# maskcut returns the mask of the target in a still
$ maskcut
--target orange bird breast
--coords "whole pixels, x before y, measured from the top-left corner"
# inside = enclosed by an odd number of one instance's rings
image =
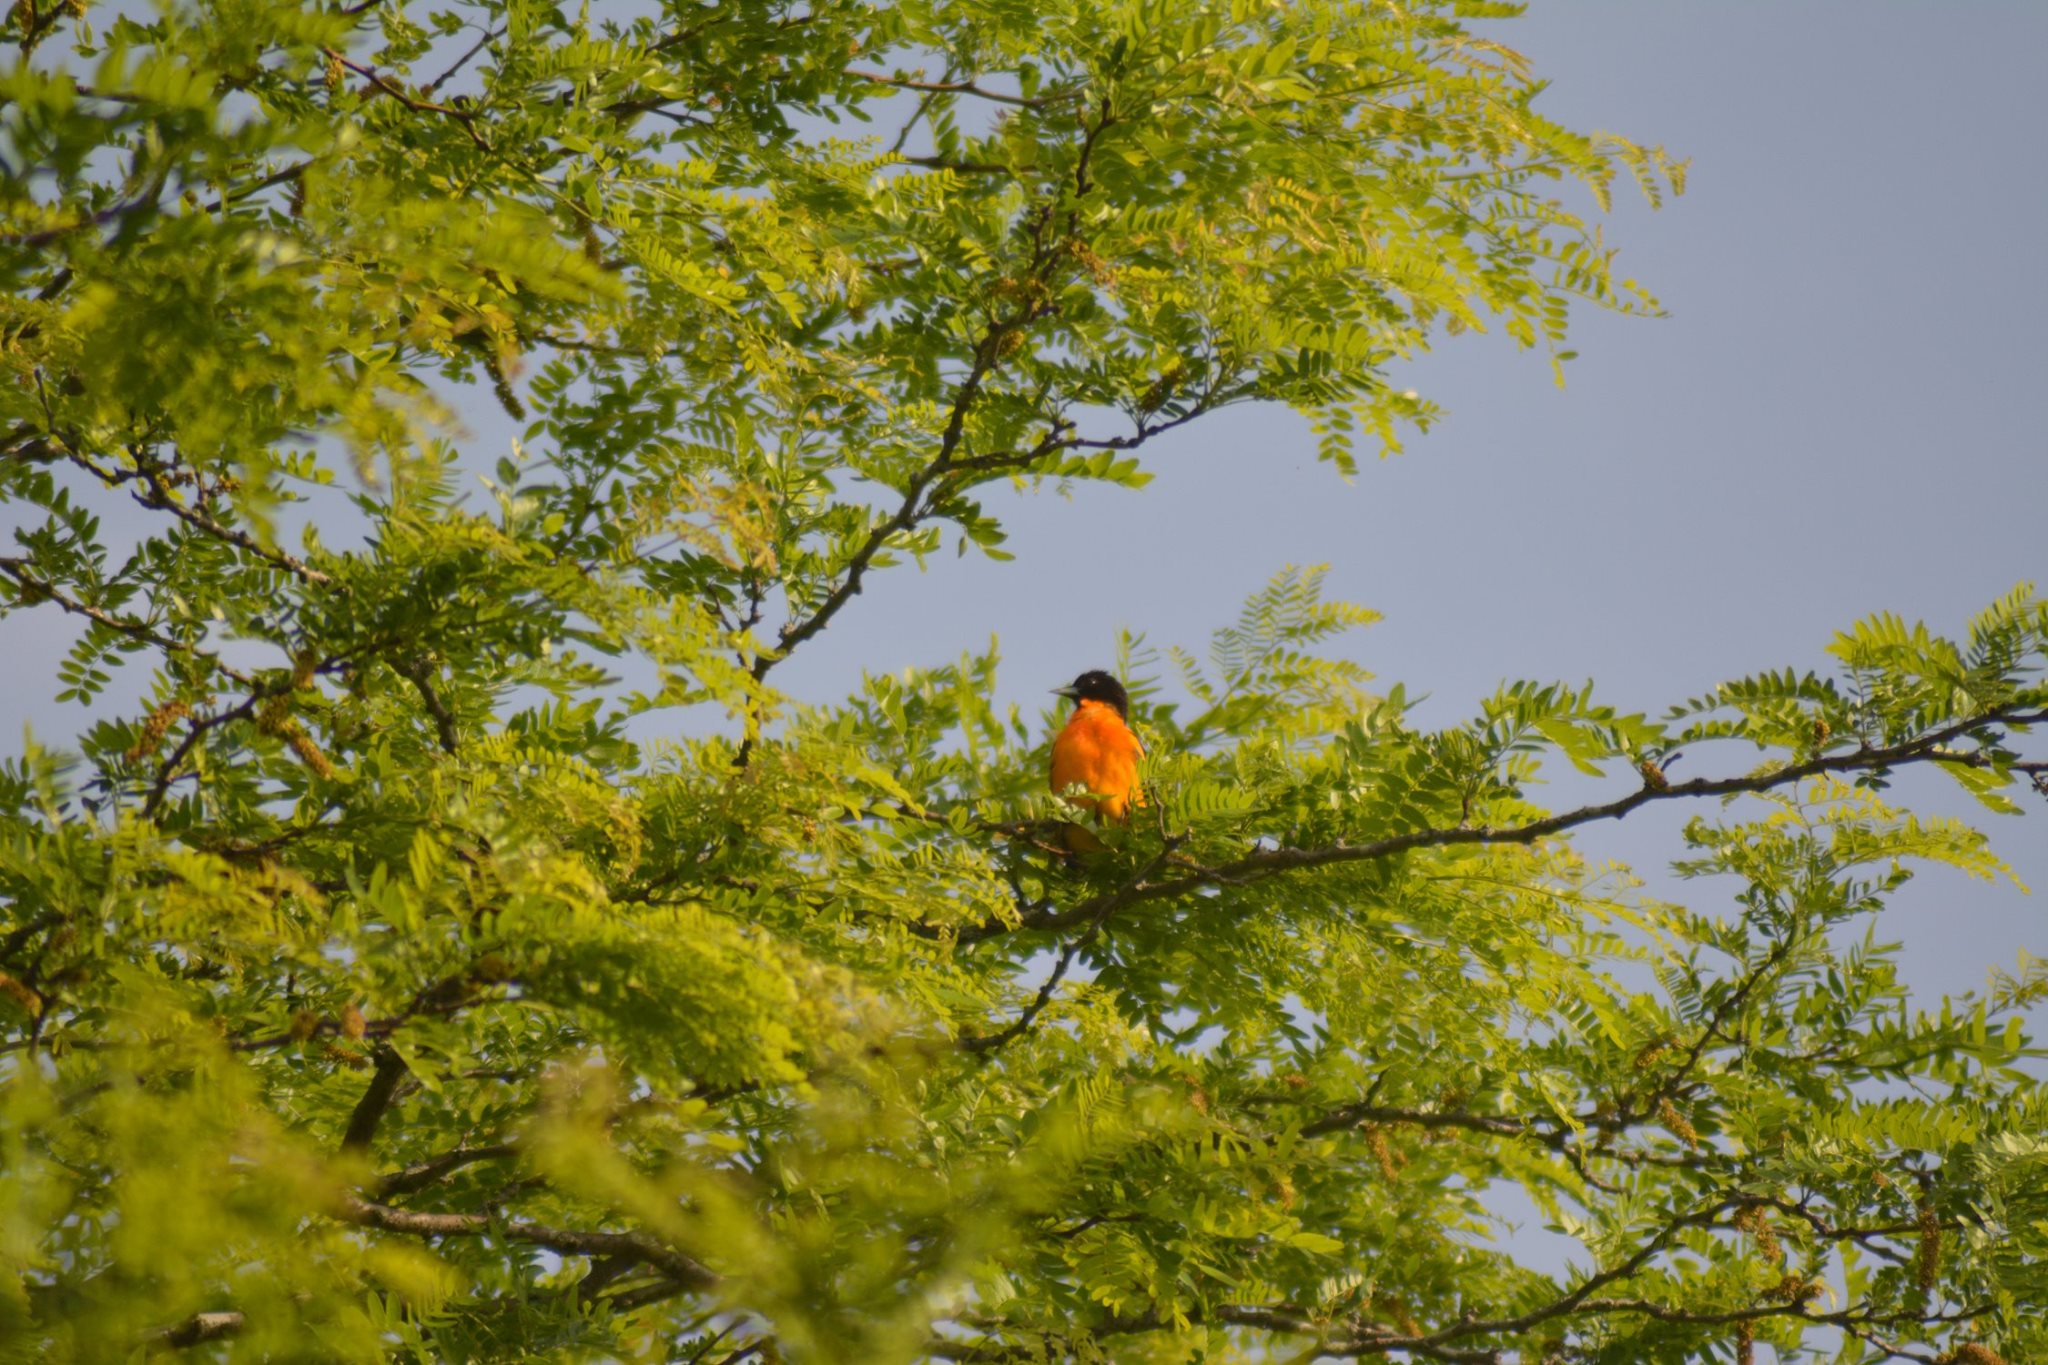
[[[1112,705],[1092,700],[1081,700],[1053,743],[1051,752],[1050,785],[1055,793],[1065,795],[1070,787],[1085,787],[1089,795],[1065,796],[1072,805],[1095,812],[1099,817],[1121,822],[1128,819],[1130,806],[1144,804],[1138,786],[1142,745]]]

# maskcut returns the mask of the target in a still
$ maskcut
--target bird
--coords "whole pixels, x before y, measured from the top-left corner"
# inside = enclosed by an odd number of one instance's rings
[[[1128,823],[1132,807],[1144,804],[1139,785],[1139,764],[1145,751],[1129,724],[1129,700],[1123,685],[1107,671],[1091,670],[1080,674],[1070,685],[1053,689],[1054,694],[1071,699],[1075,706],[1052,745],[1049,776],[1052,791],[1073,806],[1093,814],[1098,822]],[[1105,847],[1089,831],[1070,823],[1066,829],[1066,842],[1071,852],[1094,852]]]

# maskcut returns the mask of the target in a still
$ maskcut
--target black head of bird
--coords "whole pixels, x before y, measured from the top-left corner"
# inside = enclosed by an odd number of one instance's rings
[[[1070,685],[1052,690],[1056,694],[1078,702],[1095,701],[1110,705],[1121,718],[1128,720],[1129,701],[1125,688],[1112,674],[1101,670],[1090,670],[1079,675]]]

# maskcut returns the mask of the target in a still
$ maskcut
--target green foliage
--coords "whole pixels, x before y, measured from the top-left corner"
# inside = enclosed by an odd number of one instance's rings
[[[1373,613],[1323,599],[1321,569],[1281,572],[1197,656],[1127,638],[1123,661],[1149,751],[1142,818],[1085,859],[1064,854],[1041,726],[993,707],[997,650],[866,682],[843,705],[796,707],[770,678],[884,568],[952,550],[1007,554],[983,489],[1087,480],[1142,487],[1155,440],[1232,403],[1282,401],[1308,415],[1338,472],[1436,415],[1391,369],[1438,338],[1492,326],[1562,362],[1570,302],[1655,311],[1554,188],[1678,190],[1684,169],[1653,149],[1555,126],[1523,59],[1490,37],[1516,6],[1191,3],[658,4],[614,22],[533,0],[321,8],[290,0],[200,0],[137,15],[23,0],[0,81],[0,478],[14,543],[0,559],[0,612],[68,613],[79,635],[57,678],[93,719],[66,754],[35,747],[0,768],[0,1356],[99,1362],[163,1349],[218,1359],[1233,1360],[1367,1356],[1605,1362],[1780,1357],[2034,1359],[2044,1354],[2044,1098],[2024,1017],[2048,992],[2038,959],[1939,1009],[1909,1000],[1869,918],[1918,863],[2002,871],[1977,831],[1887,804],[1889,775],[1931,763],[1999,812],[2044,768],[2023,746],[2047,711],[2048,604],[2020,588],[1953,641],[1881,616],[1836,640],[1838,671],[1738,679],[1651,721],[1562,684],[1510,683],[1465,724],[1427,731],[1332,647]],[[1705,800],[1678,862],[1701,906],[1663,904],[1573,853],[1570,830],[1649,803]],[[1561,1274],[1499,1234],[1511,1194],[1580,1248]],[[1615,785],[1607,802],[1552,813],[1530,791],[1558,761]],[[453,423],[463,391],[522,425],[500,460]]]

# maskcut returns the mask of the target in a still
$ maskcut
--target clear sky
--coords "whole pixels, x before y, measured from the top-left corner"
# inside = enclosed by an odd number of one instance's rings
[[[1118,626],[1195,647],[1282,564],[1329,562],[1331,592],[1386,613],[1351,649],[1384,682],[1431,694],[1419,721],[1452,725],[1503,678],[1596,679],[1610,702],[1654,712],[1736,674],[1779,665],[1824,668],[1831,633],[1870,611],[1891,609],[1949,632],[2019,579],[2048,579],[2048,117],[2040,60],[2048,48],[2048,4],[1539,2],[1529,16],[1494,28],[1555,82],[1543,106],[1567,125],[1610,129],[1692,158],[1689,193],[1655,215],[1620,194],[1607,237],[1671,312],[1659,321],[1579,313],[1568,389],[1556,390],[1544,359],[1497,338],[1458,338],[1392,379],[1440,400],[1449,418],[1349,484],[1317,461],[1302,423],[1281,409],[1241,409],[1178,433],[1152,457],[1153,487],[1004,499],[1015,563],[941,559],[929,575],[905,567],[877,576],[838,622],[775,676],[800,698],[828,701],[857,686],[860,673],[942,662],[1001,636],[1004,698],[1038,708],[1048,688],[1109,660]],[[1903,894],[1883,927],[1908,943],[1909,978],[1931,991],[1968,989],[2023,944],[2048,954],[2048,806],[2029,797],[2027,820],[1999,819],[1918,782],[1901,790],[1985,823],[2037,896],[1930,873]],[[61,742],[90,718],[45,700],[72,625],[48,608],[0,623],[0,684],[46,742]],[[1581,843],[1650,871],[1673,852],[1675,819],[1636,818]],[[475,412],[480,467],[503,451],[502,417]],[[1734,751],[1690,756],[1683,777],[1740,766]],[[18,723],[0,747],[18,753]]]

